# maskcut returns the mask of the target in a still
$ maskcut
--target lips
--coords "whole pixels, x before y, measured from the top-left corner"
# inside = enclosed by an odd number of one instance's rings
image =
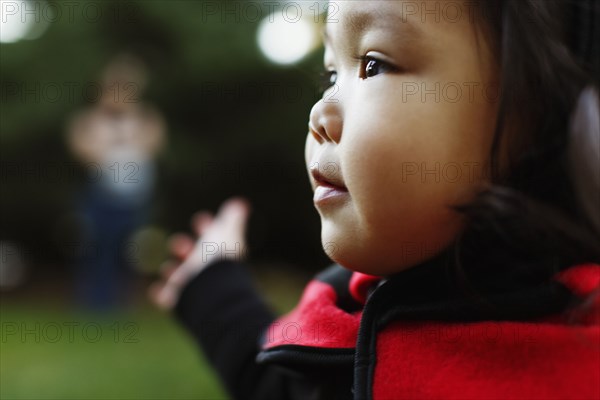
[[[344,192],[349,191],[346,187],[339,171],[339,164],[331,162],[327,163],[320,163],[316,162],[311,165],[315,166],[310,168],[310,173],[314,180],[317,187],[320,186],[333,189]],[[324,165],[328,167],[324,168],[318,168]]]

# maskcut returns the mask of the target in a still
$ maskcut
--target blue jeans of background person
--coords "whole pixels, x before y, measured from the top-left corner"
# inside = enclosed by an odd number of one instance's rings
[[[136,261],[138,248],[130,239],[133,232],[140,227],[147,219],[148,204],[139,200],[135,202],[130,202],[118,197],[109,195],[100,187],[91,185],[85,188],[79,199],[79,210],[85,221],[81,239],[81,250],[78,260],[76,274],[76,293],[79,305],[95,311],[107,311],[128,303],[134,276],[133,265]]]

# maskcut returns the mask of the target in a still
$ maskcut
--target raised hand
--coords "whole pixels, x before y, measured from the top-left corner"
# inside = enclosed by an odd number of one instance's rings
[[[222,259],[242,260],[246,254],[245,229],[250,210],[248,202],[241,198],[231,198],[222,204],[216,216],[204,211],[195,214],[192,219],[192,227],[196,237],[181,233],[173,235],[169,242],[169,248],[175,259],[166,262],[162,269],[163,279],[150,287],[149,292],[150,297],[157,306],[166,310],[172,309],[178,301],[181,290],[190,280],[215,261]]]

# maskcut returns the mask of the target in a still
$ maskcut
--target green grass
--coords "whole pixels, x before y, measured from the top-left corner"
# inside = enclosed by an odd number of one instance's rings
[[[227,399],[214,373],[206,363],[200,350],[170,316],[146,307],[140,310],[96,317],[89,315],[76,315],[67,311],[40,305],[7,304],[3,302],[0,316],[2,334],[0,340],[0,396],[2,400],[25,399]]]
[[[29,296],[25,299],[3,298],[0,304],[0,400],[27,399],[87,400],[102,399],[176,400],[181,399],[228,399],[227,395],[221,386],[216,375],[206,362],[200,349],[183,328],[168,314],[156,310],[142,298],[134,308],[109,315],[100,316],[73,312],[64,302],[54,301],[47,295]],[[282,271],[271,271],[261,274],[256,285],[264,292],[267,299],[280,314],[290,309],[297,301],[306,277],[289,275]]]

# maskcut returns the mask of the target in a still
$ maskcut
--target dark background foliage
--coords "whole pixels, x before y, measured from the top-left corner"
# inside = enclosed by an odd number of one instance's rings
[[[306,59],[290,68],[273,65],[262,56],[256,44],[258,22],[235,10],[242,2],[208,2],[221,11],[209,13],[204,1],[127,1],[87,2],[75,3],[72,15],[64,14],[52,21],[41,38],[0,45],[0,77],[2,84],[2,104],[0,122],[2,170],[0,239],[20,243],[33,258],[33,273],[67,271],[69,259],[61,249],[67,240],[76,240],[76,231],[65,235],[60,225],[73,206],[73,197],[81,182],[81,174],[72,175],[76,163],[65,142],[67,122],[74,112],[89,106],[102,70],[115,55],[126,51],[139,56],[149,67],[149,82],[142,100],[154,105],[165,117],[168,128],[168,142],[159,159],[159,183],[152,213],[152,223],[168,232],[188,230],[190,215],[200,209],[214,210],[229,195],[243,195],[252,202],[253,212],[248,234],[252,260],[284,261],[311,270],[320,268],[327,262],[320,249],[318,216],[313,207],[303,156],[308,114],[319,93],[316,83],[322,52],[316,50]]]

